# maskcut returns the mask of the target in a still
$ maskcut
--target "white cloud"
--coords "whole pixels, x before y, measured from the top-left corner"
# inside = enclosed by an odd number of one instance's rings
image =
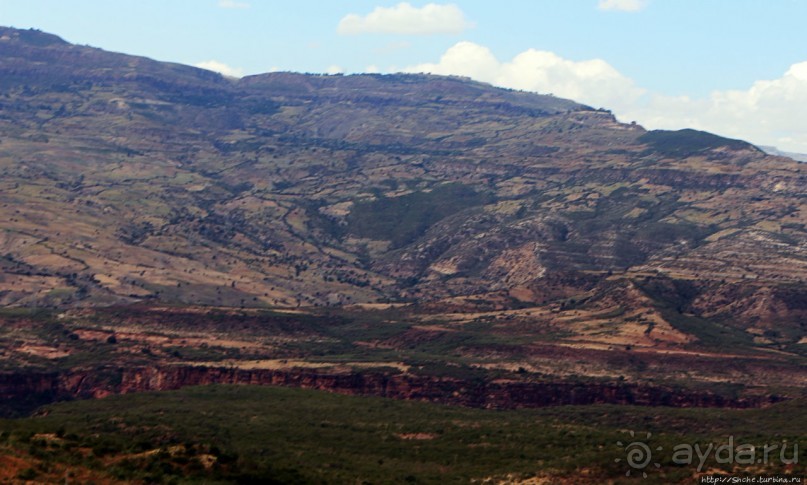
[[[196,67],[212,71],[217,72],[225,76],[234,77],[238,78],[244,76],[243,70],[239,68],[234,68],[227,65],[221,62],[214,60],[209,60],[195,64],[195,68]]]
[[[367,33],[383,33],[421,35],[432,34],[458,34],[474,25],[467,21],[463,13],[457,5],[452,4],[442,5],[430,3],[418,9],[405,1],[393,7],[377,7],[364,17],[357,14],[348,14],[340,20],[337,30],[338,34],[351,35]]]
[[[576,61],[565,59],[551,52],[529,49],[506,61],[499,60],[487,47],[469,42],[459,42],[445,52],[438,62],[407,67],[402,71],[465,76],[498,86],[553,95],[574,100],[594,107],[611,109],[622,122],[636,121],[649,129],[670,129],[693,128],[709,131],[720,135],[746,140],[759,145],[770,145],[789,152],[807,153],[807,82],[807,61],[794,64],[778,79],[757,81],[747,89],[716,91],[705,97],[669,96],[643,89],[604,60],[598,59]]]
[[[342,74],[346,71],[343,67],[336,65],[330,65],[325,72],[325,73],[331,75]]]
[[[804,115],[807,110],[807,61],[792,65],[779,79],[756,81],[749,89],[717,91],[702,99],[656,95],[650,96],[645,102],[625,111],[625,116],[629,116],[650,127],[657,128],[674,128],[691,127],[715,132],[727,136],[747,140],[760,145],[771,145],[787,151],[807,153],[807,119]]]
[[[250,4],[245,2],[241,2],[236,0],[219,0],[217,5],[221,8],[232,9],[243,9],[250,8]]]
[[[646,6],[646,0],[599,0],[598,7],[601,10],[613,10],[631,12],[639,11]]]
[[[375,74],[380,73],[380,70],[377,65],[371,64],[373,65],[368,65],[364,70],[365,73]]]
[[[471,42],[463,41],[448,49],[438,63],[417,65],[406,68],[405,72],[426,72],[436,74],[466,76],[502,87],[552,94],[594,106],[613,108],[629,106],[645,93],[605,61],[598,59],[579,61],[566,60],[551,52],[532,49],[522,52],[509,61],[502,62],[486,47]]]

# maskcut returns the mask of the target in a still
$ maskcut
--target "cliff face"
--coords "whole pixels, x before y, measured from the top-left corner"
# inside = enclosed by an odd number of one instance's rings
[[[273,385],[296,387],[353,395],[375,396],[407,400],[419,400],[472,407],[498,409],[539,407],[562,405],[612,404],[685,407],[723,407],[742,408],[759,407],[781,400],[776,396],[728,397],[713,393],[621,383],[519,382],[515,381],[471,382],[456,379],[402,374],[368,373],[332,373],[303,369],[287,369],[279,370],[189,366],[166,366],[129,369],[109,369],[44,373],[0,373],[0,398],[5,404],[4,414],[29,411],[40,405],[60,400],[100,398],[113,394],[124,394],[138,392],[172,390],[187,386],[216,384]]]

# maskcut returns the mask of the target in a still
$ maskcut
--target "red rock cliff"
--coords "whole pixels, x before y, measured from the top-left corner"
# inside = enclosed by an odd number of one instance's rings
[[[190,366],[164,366],[128,369],[108,368],[46,373],[0,373],[0,399],[10,406],[27,404],[31,406],[53,401],[80,398],[98,398],[113,394],[178,389],[185,386],[215,384],[277,385],[323,390],[345,394],[382,396],[398,399],[420,400],[483,408],[515,408],[606,403],[655,406],[694,407],[731,407],[742,408],[763,406],[781,399],[774,396],[758,396],[738,398],[724,396],[710,392],[622,383],[526,382],[511,381],[471,382],[455,379],[405,374],[329,372],[307,369],[286,369],[280,370]]]

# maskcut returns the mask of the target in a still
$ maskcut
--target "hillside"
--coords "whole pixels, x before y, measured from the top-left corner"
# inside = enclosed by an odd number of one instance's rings
[[[445,346],[481,366],[494,354],[529,371],[560,372],[549,363],[563,356],[563,346],[597,354],[595,369],[571,365],[562,375],[621,375],[608,353],[617,348],[678,349],[697,360],[703,352],[763,352],[764,358],[793,364],[807,352],[807,202],[807,166],[767,154],[747,143],[693,130],[647,131],[638,125],[619,123],[611,113],[553,97],[506,90],[460,78],[400,74],[337,76],[273,73],[232,80],[208,71],[74,45],[47,33],[0,28],[0,302],[5,306],[71,308],[129,304],[293,308],[340,307],[360,311],[359,304],[408,304],[398,317],[427,327],[368,342],[356,335],[339,336],[351,345],[378,346],[400,352],[425,343],[431,332],[467,331],[476,337]],[[537,337],[562,344],[546,357],[531,355]],[[513,348],[472,342],[474,338],[493,334]],[[793,383],[788,369],[774,376],[777,383]],[[749,385],[772,378],[759,373]]]

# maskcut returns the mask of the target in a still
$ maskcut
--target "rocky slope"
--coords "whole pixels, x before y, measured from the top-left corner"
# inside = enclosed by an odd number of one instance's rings
[[[47,33],[0,28],[0,304],[15,306],[74,306],[150,301],[229,306],[318,306],[390,301],[417,302],[436,315],[453,308],[467,313],[537,308],[534,315],[511,315],[519,325],[553,326],[588,342],[610,345],[686,345],[735,335],[781,351],[804,352],[807,260],[807,167],[786,158],[769,156],[750,144],[691,130],[664,133],[618,122],[610,113],[553,97],[500,89],[465,79],[417,75],[319,76],[277,72],[233,81],[207,71],[69,44]]]

